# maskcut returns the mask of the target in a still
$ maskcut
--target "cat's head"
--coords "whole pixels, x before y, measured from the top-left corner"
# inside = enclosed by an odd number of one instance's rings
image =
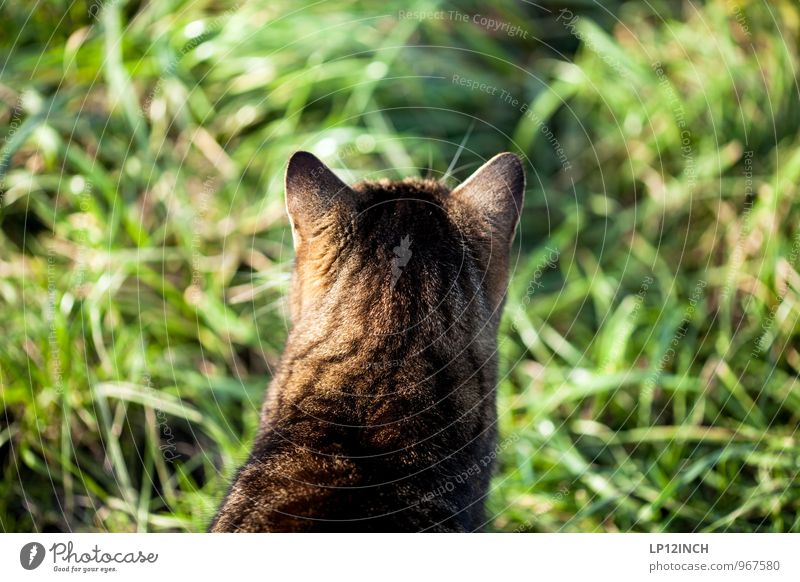
[[[349,187],[311,153],[297,152],[289,161],[285,178],[287,210],[291,220],[296,256],[292,295],[292,319],[346,316],[352,310],[373,319],[376,329],[402,330],[423,320],[435,321],[472,314],[489,318],[498,321],[507,285],[511,247],[523,202],[525,178],[521,161],[510,152],[497,155],[452,191],[439,181],[412,179],[397,181],[362,182]]]

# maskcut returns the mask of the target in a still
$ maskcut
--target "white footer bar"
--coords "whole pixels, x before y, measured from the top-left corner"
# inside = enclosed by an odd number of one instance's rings
[[[219,582],[237,582],[236,577],[258,575],[260,580],[384,581],[421,579],[501,581],[576,580],[643,581],[706,580],[800,581],[800,534],[466,534],[462,535],[344,534],[322,535],[280,534],[0,534],[0,570],[3,580],[77,580],[88,579],[116,581],[166,580],[168,576],[201,576],[202,581],[219,577]]]

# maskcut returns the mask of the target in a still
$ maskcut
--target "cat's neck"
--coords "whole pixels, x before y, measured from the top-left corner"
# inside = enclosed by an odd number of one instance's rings
[[[432,373],[446,373],[453,363],[468,357],[485,359],[494,352],[495,329],[493,325],[478,326],[468,318],[450,321],[431,316],[407,328],[395,329],[379,317],[339,317],[332,314],[328,317],[309,318],[298,321],[290,332],[282,361],[281,384],[292,385],[304,383],[311,374],[297,370],[313,370],[316,381],[333,389],[339,384],[370,385],[399,377],[409,384],[427,382]]]

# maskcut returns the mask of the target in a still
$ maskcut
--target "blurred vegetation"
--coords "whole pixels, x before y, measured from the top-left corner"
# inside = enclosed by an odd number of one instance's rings
[[[489,503],[492,531],[800,531],[800,390],[800,201],[800,107],[797,77],[800,10],[794,1],[624,2],[453,2],[341,1],[312,3],[204,0],[49,2],[30,4],[12,0],[1,5],[0,74],[0,331],[0,530],[196,531],[204,529],[256,430],[260,403],[287,334],[285,299],[292,255],[280,181],[287,158],[296,149],[312,149],[349,179],[421,175],[441,177],[465,144],[448,180],[463,179],[486,158],[508,148],[525,156],[529,185],[501,339],[500,464]]]

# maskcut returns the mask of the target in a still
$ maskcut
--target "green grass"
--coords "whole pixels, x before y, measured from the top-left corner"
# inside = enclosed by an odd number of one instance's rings
[[[800,11],[792,1],[573,3],[574,22],[553,2],[540,2],[550,13],[523,2],[480,3],[324,2],[305,9],[286,1],[50,2],[33,11],[18,1],[0,7],[6,30],[0,43],[0,177],[0,331],[0,530],[194,531],[204,529],[255,432],[262,396],[287,334],[285,299],[292,255],[280,181],[287,157],[296,149],[312,149],[351,180],[366,176],[442,175],[469,132],[453,176],[462,180],[487,156],[509,148],[526,156],[529,185],[501,339],[499,468],[489,504],[493,531],[800,531],[800,201],[800,107],[797,80]],[[510,35],[456,19],[399,18],[399,11],[438,8],[514,24],[528,34]],[[498,88],[495,94],[454,84],[453,74]]]

